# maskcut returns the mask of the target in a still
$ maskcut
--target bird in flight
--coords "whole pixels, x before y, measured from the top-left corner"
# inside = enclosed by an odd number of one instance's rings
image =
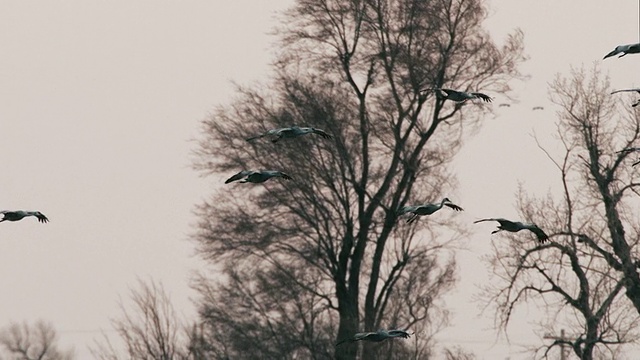
[[[254,183],[261,183],[275,177],[281,177],[284,179],[289,180],[293,179],[288,175],[279,171],[271,171],[267,170],[257,171],[247,170],[243,170],[234,175],[225,181],[225,185],[226,184],[242,179],[244,179],[239,183],[245,183],[249,182]]]
[[[622,89],[613,91],[611,94],[615,94],[621,92],[636,92],[640,94],[640,88],[633,88],[631,89]],[[632,107],[635,107],[640,104],[640,99],[638,99],[633,105],[632,103]]]
[[[331,135],[322,130],[311,127],[306,127],[290,126],[292,127],[273,129],[269,130],[262,134],[245,139],[250,142],[254,140],[259,139],[266,136],[270,136],[273,143],[277,142],[283,138],[293,138],[312,133],[320,136],[326,139],[330,139],[333,137]]]
[[[533,110],[544,110],[544,107],[540,106],[536,106],[531,109]]]
[[[456,211],[464,211],[461,207],[452,203],[449,199],[445,197],[440,203],[429,203],[421,205],[413,206],[407,206],[403,207],[398,211],[397,215],[399,216],[408,213],[412,213],[411,217],[406,221],[408,224],[418,219],[419,216],[430,215],[442,208],[444,206],[449,207]]]
[[[338,342],[336,346],[346,342],[366,341],[373,342],[380,342],[392,338],[409,338],[411,334],[410,334],[404,330],[387,330],[381,329],[376,332],[369,332],[357,333],[351,338],[345,339]]]
[[[511,105],[507,103],[503,103],[499,104],[499,107],[510,107]]]
[[[613,51],[604,56],[603,60],[607,58],[615,55],[620,54],[619,58],[622,57],[627,54],[639,53],[640,51],[640,43],[636,43],[634,44],[620,45],[616,47]]]
[[[476,99],[476,98],[486,102],[491,102],[492,98],[485,94],[477,92],[468,92],[458,91],[450,89],[436,88],[428,88],[421,90],[421,92],[434,91],[439,98],[440,98],[457,102],[466,102],[467,100]]]
[[[502,231],[517,232],[525,229],[529,230],[535,234],[540,244],[542,244],[550,239],[546,233],[535,224],[525,224],[521,222],[516,222],[512,221],[502,218],[488,218],[486,219],[482,219],[473,222],[476,223],[487,221],[497,221],[499,224],[498,229],[493,231],[492,234]]]
[[[11,211],[5,210],[0,212],[3,216],[0,222],[5,221],[18,221],[26,217],[31,216],[35,216],[39,222],[43,223],[47,223],[49,220],[45,215],[38,211],[24,211],[20,210],[16,211]]]

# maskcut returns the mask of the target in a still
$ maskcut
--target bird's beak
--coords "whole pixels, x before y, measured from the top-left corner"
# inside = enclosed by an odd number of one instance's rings
[[[617,50],[614,50],[612,51],[606,55],[604,56],[603,60],[609,57],[613,56],[617,54]]]

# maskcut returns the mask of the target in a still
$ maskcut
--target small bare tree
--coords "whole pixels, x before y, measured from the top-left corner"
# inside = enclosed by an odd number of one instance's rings
[[[57,348],[57,335],[52,325],[41,320],[31,325],[25,322],[20,324],[16,323],[12,323],[0,331],[0,346],[2,346],[1,359],[16,360],[69,360],[73,359],[73,350],[62,351]]]
[[[104,360],[132,359],[139,360],[147,359],[162,360],[168,360],[195,359],[191,355],[194,351],[190,334],[184,323],[177,315],[163,286],[153,281],[147,282],[139,280],[137,289],[131,291],[131,308],[120,302],[121,316],[111,321],[125,348],[124,352],[119,350],[114,346],[106,335],[91,351],[96,358]]]
[[[487,290],[490,302],[495,303],[497,323],[506,331],[513,311],[520,304],[534,302],[546,309],[547,317],[539,321],[540,328],[553,332],[562,327],[574,335],[556,339],[550,344],[540,346],[537,350],[545,358],[555,346],[570,347],[580,359],[610,357],[623,344],[638,340],[638,301],[638,246],[640,225],[630,210],[639,203],[634,189],[640,185],[635,179],[637,172],[626,160],[628,153],[619,151],[640,140],[640,114],[611,99],[608,81],[595,66],[591,74],[584,70],[574,71],[569,78],[558,77],[551,86],[551,100],[560,106],[558,128],[559,139],[565,151],[558,161],[549,152],[545,152],[557,168],[563,191],[563,199],[557,200],[551,195],[541,199],[531,197],[521,190],[518,203],[523,217],[536,222],[550,234],[551,242],[539,245],[521,234],[510,236],[510,242],[495,242],[490,262],[497,279]]]

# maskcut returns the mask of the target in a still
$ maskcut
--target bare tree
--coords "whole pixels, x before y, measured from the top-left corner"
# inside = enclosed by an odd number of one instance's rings
[[[164,360],[197,359],[198,349],[193,345],[197,344],[197,339],[191,337],[198,334],[191,332],[177,315],[166,292],[162,286],[153,281],[146,282],[139,280],[138,288],[131,291],[132,308],[128,308],[125,304],[120,302],[121,316],[111,321],[125,348],[124,354],[114,346],[106,335],[90,350],[97,359],[107,360],[130,359],[141,360],[145,359]]]
[[[271,358],[356,359],[359,343],[333,347],[334,342],[359,332],[391,327],[431,329],[419,334],[431,334],[447,317],[439,299],[455,284],[453,242],[463,231],[442,211],[412,225],[397,221],[397,210],[405,205],[441,199],[455,187],[455,179],[446,167],[460,147],[462,137],[477,127],[487,108],[476,102],[454,103],[420,90],[443,87],[500,94],[509,90],[507,82],[519,75],[515,67],[523,59],[521,33],[517,32],[499,49],[480,25],[487,13],[480,0],[364,0],[298,0],[285,15],[280,31],[282,50],[276,63],[274,79],[264,91],[239,87],[237,100],[204,121],[195,167],[207,174],[231,174],[243,169],[261,168],[285,171],[293,181],[272,180],[259,186],[231,185],[198,208],[199,230],[196,236],[200,254],[225,273],[223,280],[200,279],[197,286],[202,295],[201,316],[215,358]],[[408,341],[397,341],[363,346],[362,358],[426,358],[432,345],[429,335],[419,335]],[[335,137],[330,141],[309,136],[288,141],[247,143],[244,139],[271,129],[296,124],[321,128]],[[410,357],[396,355],[409,348]]]
[[[73,359],[73,350],[62,351],[57,348],[57,335],[52,325],[41,320],[31,325],[25,322],[20,324],[16,323],[12,323],[0,331],[0,343],[2,350],[0,358],[4,359],[19,360],[68,360]]]
[[[524,217],[536,222],[548,232],[552,241],[543,245],[537,245],[532,241],[521,236],[511,236],[509,241],[495,245],[491,263],[497,278],[496,286],[487,289],[491,301],[496,303],[498,322],[505,332],[513,311],[519,304],[535,302],[544,307],[548,316],[540,321],[541,328],[553,332],[563,327],[573,334],[537,348],[544,357],[555,346],[569,346],[582,360],[610,356],[622,344],[638,340],[638,305],[637,291],[638,237],[640,225],[630,212],[631,206],[638,206],[638,199],[635,193],[637,172],[627,160],[629,153],[618,151],[638,141],[640,137],[640,114],[613,100],[610,95],[609,83],[596,66],[590,73],[584,70],[574,70],[569,78],[558,77],[551,86],[551,100],[559,105],[558,136],[564,150],[559,160],[543,149],[557,168],[563,196],[559,200],[550,195],[539,200],[521,191],[518,203]]]

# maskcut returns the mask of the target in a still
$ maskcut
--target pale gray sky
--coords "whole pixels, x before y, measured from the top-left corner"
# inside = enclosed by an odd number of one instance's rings
[[[188,1],[95,1],[33,2],[0,0],[0,154],[0,207],[7,209],[41,210],[52,220],[44,226],[32,218],[0,225],[0,324],[41,318],[52,322],[59,332],[62,346],[74,345],[79,358],[88,358],[86,346],[99,336],[98,329],[110,329],[109,318],[118,315],[118,296],[125,298],[138,277],[162,280],[180,312],[192,316],[189,272],[201,268],[188,237],[196,220],[191,209],[218,186],[190,169],[190,154],[201,121],[218,104],[229,102],[233,96],[231,81],[246,84],[266,79],[274,39],[266,35],[276,23],[274,13],[290,5],[292,0]],[[470,222],[480,216],[514,216],[517,181],[541,195],[558,184],[554,169],[529,136],[535,131],[543,143],[553,146],[555,111],[547,99],[547,84],[557,72],[567,73],[570,65],[592,65],[617,45],[639,41],[638,1],[622,0],[614,2],[574,0],[492,0],[488,27],[499,41],[516,26],[525,30],[526,52],[531,58],[522,68],[532,79],[515,87],[519,104],[497,109],[495,118],[487,118],[481,131],[466,143],[454,164],[461,187],[450,197],[466,209],[459,221]],[[500,338],[495,346],[489,314],[478,317],[478,308],[468,304],[477,284],[487,280],[486,268],[478,259],[489,250],[490,226],[479,226],[470,240],[470,251],[459,252],[461,287],[447,298],[455,311],[454,326],[440,335],[443,341],[473,350],[480,359],[523,358],[517,345],[537,343],[527,323],[537,312],[523,313],[510,334],[511,348]],[[640,54],[604,60],[602,68],[611,74],[613,88],[640,86]],[[517,165],[503,166],[506,155],[521,162]],[[530,111],[536,104],[546,107],[544,111]]]

